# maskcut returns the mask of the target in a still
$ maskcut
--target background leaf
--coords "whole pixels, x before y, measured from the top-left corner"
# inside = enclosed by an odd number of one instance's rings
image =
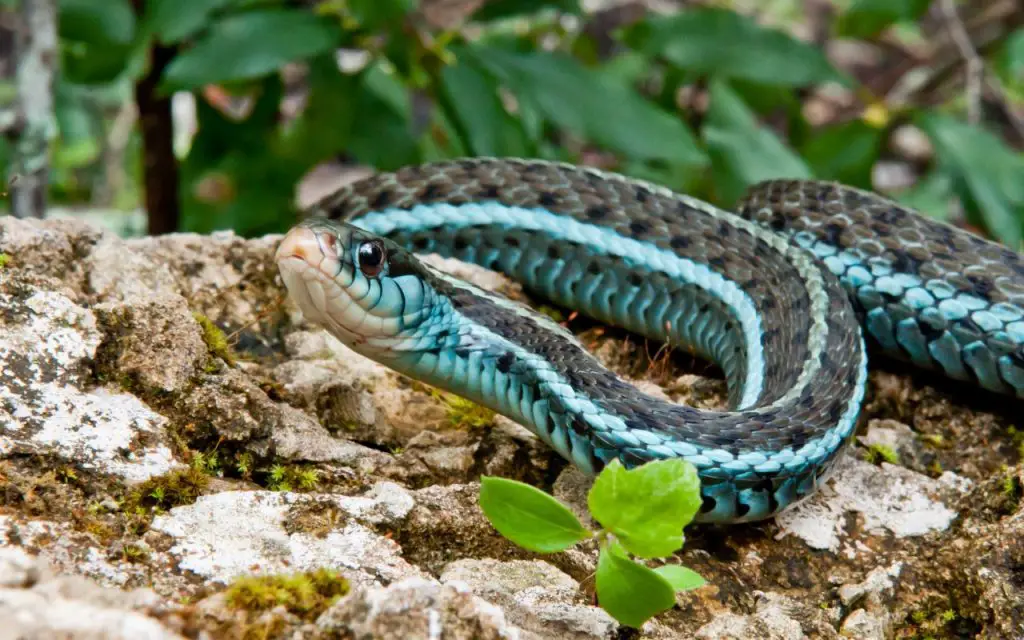
[[[488,519],[498,532],[519,546],[535,552],[546,553],[561,551],[591,536],[570,510],[551,496],[536,488],[520,482],[494,477],[483,476],[481,480],[480,505]]]
[[[874,165],[881,151],[885,133],[883,129],[869,125],[861,120],[855,120],[823,129],[816,133],[801,149],[802,156],[818,178],[837,181],[861,188],[870,188],[872,184],[871,176]]]
[[[165,0],[150,0],[146,5],[145,20],[147,29],[163,44],[174,44],[200,31],[218,11],[239,1],[237,0],[185,0],[177,2]]]
[[[541,52],[522,54],[492,48],[475,46],[457,51],[476,60],[512,90],[519,98],[529,100],[544,118],[560,128],[592,140],[605,147],[639,159],[668,161],[694,165],[704,164],[705,158],[689,130],[681,121],[647,101],[622,84],[567,57]]]
[[[717,81],[712,83],[710,91],[710,107],[703,133],[710,157],[718,196],[721,201],[730,205],[736,202],[748,187],[760,181],[775,178],[810,178],[813,174],[802,159],[794,153],[770,130],[759,125],[754,115],[724,82]]]
[[[700,481],[695,468],[680,458],[650,462],[629,471],[616,459],[606,466],[596,479],[588,495],[588,503],[592,516],[617,537],[629,552],[644,558],[669,556],[683,546],[683,527],[691,522],[701,503]]]
[[[626,41],[649,55],[662,56],[682,69],[715,77],[741,78],[773,85],[802,86],[822,82],[848,83],[846,79],[834,68],[821,51],[780,31],[764,28],[749,18],[725,9],[701,8],[685,10],[675,15],[649,19],[629,33]]]
[[[972,216],[980,219],[999,241],[1016,250],[1020,250],[1024,229],[1022,223],[1024,216],[1024,158],[1008,148],[995,136],[987,131],[940,114],[928,113],[918,118],[918,122],[932,140],[943,167],[953,178],[955,188],[965,207]]]
[[[59,7],[60,14],[59,27],[60,37],[70,41],[88,43],[96,45],[129,45],[135,36],[135,15],[128,0],[104,0],[100,2],[93,0],[60,0]]]
[[[208,84],[243,80],[258,77],[272,72],[289,62],[309,58],[333,49],[339,41],[339,34],[329,21],[300,10],[259,10],[229,16],[215,22],[205,34],[189,49],[178,55],[165,71],[163,81],[165,90],[193,89]]]
[[[932,0],[855,0],[841,16],[837,22],[836,30],[838,35],[843,37],[864,39],[873,37],[894,23],[916,19],[922,15],[932,3]]]
[[[655,571],[630,560],[617,542],[613,541],[601,547],[595,579],[599,605],[619,622],[630,627],[639,628],[650,618],[674,606],[675,602],[674,588],[668,580]]]
[[[530,153],[525,131],[522,126],[507,112],[500,99],[497,83],[469,59],[444,67],[441,77],[441,94],[443,107],[450,113],[470,152],[475,155],[488,156],[524,156]]]
[[[528,15],[543,10],[549,10],[554,9],[566,14],[577,15],[582,14],[582,8],[579,0],[490,0],[483,3],[477,11],[472,15],[472,20],[486,22]]]

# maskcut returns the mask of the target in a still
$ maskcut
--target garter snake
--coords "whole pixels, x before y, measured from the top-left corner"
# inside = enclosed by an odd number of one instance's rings
[[[699,469],[703,500],[698,522],[742,522],[768,518],[816,491],[855,431],[868,375],[865,338],[887,354],[990,391],[1024,398],[1024,262],[1019,254],[864,191],[827,182],[779,180],[754,185],[733,213],[653,184],[594,169],[534,160],[477,158],[414,166],[365,178],[322,199],[279,245],[276,259],[288,291],[305,314],[355,350],[406,375],[474,400],[523,424],[582,471],[593,474],[615,457],[628,467],[667,457],[683,457]],[[439,253],[505,273],[536,295],[645,337],[687,347],[721,367],[729,384],[729,411],[699,410],[646,395],[602,366],[570,333],[546,317],[452,277],[419,261],[413,254]]]

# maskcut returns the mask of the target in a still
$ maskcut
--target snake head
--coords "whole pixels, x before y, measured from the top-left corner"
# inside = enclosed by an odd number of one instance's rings
[[[288,232],[278,247],[275,258],[288,292],[307,318],[325,327],[341,341],[360,352],[393,352],[411,349],[416,329],[430,311],[432,292],[428,284],[430,276],[425,267],[408,252],[390,240],[367,232],[349,223],[313,218],[300,223]]]

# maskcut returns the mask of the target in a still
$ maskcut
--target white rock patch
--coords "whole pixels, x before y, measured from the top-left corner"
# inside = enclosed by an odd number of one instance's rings
[[[782,529],[777,538],[795,534],[813,548],[838,552],[845,529],[845,513],[854,512],[862,516],[865,529],[873,535],[887,531],[898,537],[920,536],[933,531],[945,531],[957,516],[957,512],[933,497],[950,486],[949,481],[941,482],[896,465],[883,463],[880,468],[851,456],[845,456],[839,462],[833,478],[816,494],[803,503],[779,515],[777,521]]]
[[[323,536],[288,531],[285,526],[289,508],[307,501],[334,505],[355,519],[365,514],[368,520],[393,518],[404,509],[411,509],[413,503],[392,496],[372,506],[361,499],[332,496],[261,491],[225,492],[201,497],[192,505],[178,507],[154,519],[151,529],[177,539],[168,552],[176,558],[178,567],[210,580],[226,583],[239,576],[255,573],[276,573],[312,570],[322,567],[333,567],[341,570],[358,584],[373,585],[387,584],[409,576],[423,577],[423,573],[402,559],[399,545],[357,522],[350,521]],[[377,492],[390,494],[385,488]]]
[[[93,314],[60,293],[38,291],[22,302],[0,294],[0,310],[7,309],[13,319],[0,324],[0,454],[8,454],[18,450],[56,455],[83,468],[118,475],[130,482],[139,482],[168,472],[177,466],[170,450],[162,441],[165,419],[132,395],[102,389],[84,389],[89,377],[88,360],[94,357],[101,340]],[[146,445],[139,443],[140,436],[145,436]]]

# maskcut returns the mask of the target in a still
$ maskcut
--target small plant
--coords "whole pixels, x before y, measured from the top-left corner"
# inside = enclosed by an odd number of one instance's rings
[[[693,590],[706,583],[698,573],[680,565],[668,564],[652,569],[631,557],[646,559],[668,557],[683,547],[683,528],[692,521],[701,503],[699,478],[694,467],[680,458],[650,462],[629,471],[617,460],[613,460],[597,477],[588,495],[588,506],[592,517],[604,527],[595,533],[584,527],[570,510],[551,496],[532,486],[516,481],[486,476],[481,479],[480,504],[487,518],[499,533],[521,547],[540,553],[556,553],[595,536],[599,540],[600,551],[595,581],[599,605],[623,625],[638,628],[649,619],[675,605],[675,592]]]
[[[8,264],[10,260],[10,256],[5,253],[0,253],[0,269],[2,269]]]
[[[270,469],[266,477],[266,487],[272,491],[312,491],[318,487],[320,480],[319,471],[314,468],[296,465],[290,466],[275,464]]]
[[[215,449],[205,453],[198,451],[193,452],[191,463],[192,468],[207,475],[219,477],[223,475],[222,473],[221,464],[218,452]]]
[[[245,452],[238,455],[235,462],[236,471],[245,479],[250,479],[253,467],[253,459],[252,454]]]

